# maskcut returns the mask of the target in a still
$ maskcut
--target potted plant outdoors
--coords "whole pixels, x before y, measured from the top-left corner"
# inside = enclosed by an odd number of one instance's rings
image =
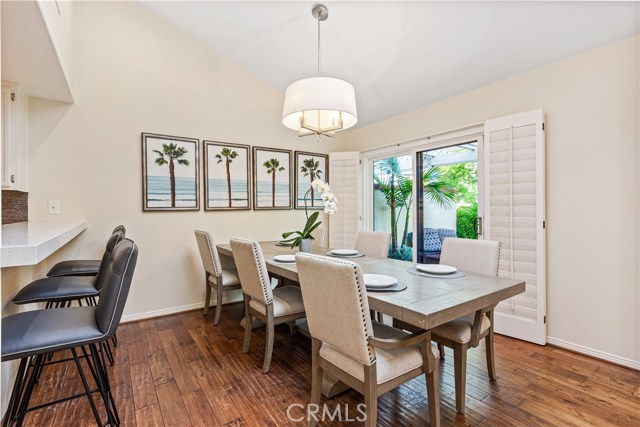
[[[337,199],[331,191],[329,185],[319,179],[315,179],[311,184],[310,189],[304,194],[305,212],[307,219],[305,226],[302,231],[297,231],[287,232],[282,234],[283,239],[283,243],[291,243],[291,249],[298,245],[300,252],[311,252],[312,248],[312,243],[314,239],[312,232],[320,226],[323,222],[318,220],[319,212],[315,212],[309,216],[307,208],[307,197],[312,190],[320,191],[324,206],[324,212],[329,215],[333,215],[337,210]]]

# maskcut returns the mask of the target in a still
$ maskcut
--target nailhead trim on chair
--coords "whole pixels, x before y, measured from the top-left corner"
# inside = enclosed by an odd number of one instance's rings
[[[500,256],[501,254],[501,241],[498,241],[499,245],[498,250],[498,260],[496,272],[496,277],[500,276],[499,275]],[[513,253],[513,247],[512,249],[512,255]]]
[[[264,272],[262,268],[262,264],[260,261],[258,250],[258,243],[255,242],[251,242],[257,267],[261,282],[264,297],[266,305],[272,304],[273,302],[272,293],[268,293],[267,286],[270,289],[269,283],[265,281],[265,276]],[[266,276],[268,277],[268,273]]]
[[[205,232],[204,233],[209,249],[209,253],[211,257],[213,266],[214,268],[215,274],[218,278],[222,275],[221,268],[217,265],[214,254],[214,250],[213,246],[209,233]],[[220,285],[222,284],[217,284]]]
[[[365,330],[367,349],[369,355],[369,359],[370,363],[374,363],[376,360],[376,356],[373,355],[371,351],[371,346],[369,343],[369,337],[373,335],[372,331],[367,331],[366,322],[366,316],[369,314],[365,312],[363,305],[363,297],[362,286],[358,280],[357,269],[357,265],[352,262],[349,262],[332,258],[310,254],[305,253],[301,253],[302,256],[313,258],[320,260],[327,261],[338,264],[352,266],[355,277],[356,284],[356,288],[358,293],[362,322],[363,329]]]

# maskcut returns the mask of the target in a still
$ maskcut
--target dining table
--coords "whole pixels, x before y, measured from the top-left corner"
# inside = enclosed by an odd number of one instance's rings
[[[357,263],[365,274],[378,274],[394,277],[407,288],[401,291],[368,291],[367,296],[370,309],[391,317],[396,320],[424,330],[428,330],[481,309],[492,306],[525,291],[525,281],[463,272],[452,276],[431,277],[415,274],[415,263],[400,260],[375,258],[365,254],[357,257],[339,257]],[[280,244],[276,241],[260,242],[268,273],[292,283],[299,282],[296,264],[279,262],[273,259],[276,255],[295,254],[299,249]],[[329,398],[348,388],[336,381],[323,378],[323,394]],[[232,262],[233,254],[230,244],[221,244],[216,246],[220,256]],[[316,247],[310,253],[331,257],[329,248]]]

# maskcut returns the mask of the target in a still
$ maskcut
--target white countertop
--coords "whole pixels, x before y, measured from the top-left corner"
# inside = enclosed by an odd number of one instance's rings
[[[2,225],[2,241],[0,249],[0,267],[8,267],[34,265],[39,263],[66,244],[86,229],[86,220],[70,220],[68,221],[33,221]]]

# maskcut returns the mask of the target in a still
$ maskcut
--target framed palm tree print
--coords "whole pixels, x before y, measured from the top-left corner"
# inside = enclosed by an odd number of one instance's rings
[[[200,209],[199,200],[199,139],[187,138],[147,133],[142,133],[143,193],[143,211],[196,211]]]
[[[324,205],[319,193],[314,191],[310,183],[316,179],[320,179],[326,182],[328,179],[328,155],[323,154],[295,151],[295,209],[305,209],[305,197],[306,203],[308,209],[323,209]]]
[[[292,161],[293,154],[291,150],[287,150],[254,146],[253,149],[253,205],[255,210],[278,209],[292,209],[293,205],[292,196]]]
[[[203,144],[204,148],[204,210],[251,210],[250,196],[251,192],[250,177],[250,146],[204,140]]]

